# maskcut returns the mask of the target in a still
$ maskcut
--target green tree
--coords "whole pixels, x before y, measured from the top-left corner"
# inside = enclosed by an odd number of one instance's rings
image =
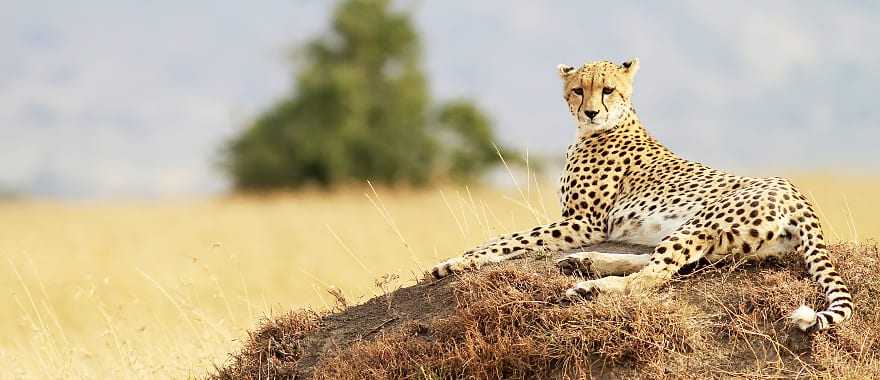
[[[301,64],[293,94],[279,102],[257,118],[251,126],[229,143],[224,166],[239,189],[260,189],[318,184],[324,186],[352,180],[369,180],[385,183],[407,182],[421,185],[436,177],[453,176],[471,177],[487,167],[487,151],[493,152],[491,129],[487,118],[474,106],[462,101],[441,107],[435,120],[442,126],[433,128],[428,87],[421,69],[421,53],[419,38],[406,13],[394,10],[390,0],[344,0],[334,11],[331,33],[306,45],[301,52]],[[449,141],[455,141],[456,147],[448,148]]]
[[[472,103],[465,100],[460,99],[445,103],[436,109],[433,123],[440,142],[440,170],[455,179],[464,180],[471,180],[500,163],[502,157],[512,163],[520,163],[519,154],[497,145],[494,140],[491,120]]]

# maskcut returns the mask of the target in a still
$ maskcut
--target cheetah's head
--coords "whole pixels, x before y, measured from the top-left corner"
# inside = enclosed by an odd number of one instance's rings
[[[579,128],[579,133],[589,135],[597,131],[614,127],[624,118],[631,106],[630,99],[633,88],[633,80],[639,67],[639,59],[632,59],[619,65],[605,61],[600,61],[588,63],[577,69],[571,66],[562,64],[558,66],[559,74],[564,83],[564,97]]]

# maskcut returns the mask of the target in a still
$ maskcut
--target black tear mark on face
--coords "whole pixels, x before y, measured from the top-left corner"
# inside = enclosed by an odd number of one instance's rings
[[[627,61],[622,64],[624,68],[628,68],[627,69],[631,67],[632,63],[631,61]]]

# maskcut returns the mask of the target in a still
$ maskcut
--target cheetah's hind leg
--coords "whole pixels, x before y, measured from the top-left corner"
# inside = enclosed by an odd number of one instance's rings
[[[623,275],[637,272],[649,264],[650,264],[650,255],[646,254],[627,254],[607,253],[592,251],[587,251],[569,254],[562,259],[557,261],[556,265],[564,274],[569,275],[579,273],[584,276],[589,275],[600,277],[615,275]]]

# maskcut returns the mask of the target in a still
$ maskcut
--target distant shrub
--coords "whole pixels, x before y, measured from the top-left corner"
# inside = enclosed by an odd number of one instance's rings
[[[283,99],[261,115],[245,130],[230,141],[225,152],[224,167],[239,189],[266,189],[314,184],[326,186],[342,182],[369,180],[389,184],[400,183],[423,184],[437,178],[473,178],[499,162],[489,118],[473,104],[462,100],[432,107],[426,80],[421,68],[419,36],[411,24],[408,13],[392,10],[390,0],[350,0],[341,2],[333,15],[331,33],[307,44],[300,54],[302,61],[293,95]]]

